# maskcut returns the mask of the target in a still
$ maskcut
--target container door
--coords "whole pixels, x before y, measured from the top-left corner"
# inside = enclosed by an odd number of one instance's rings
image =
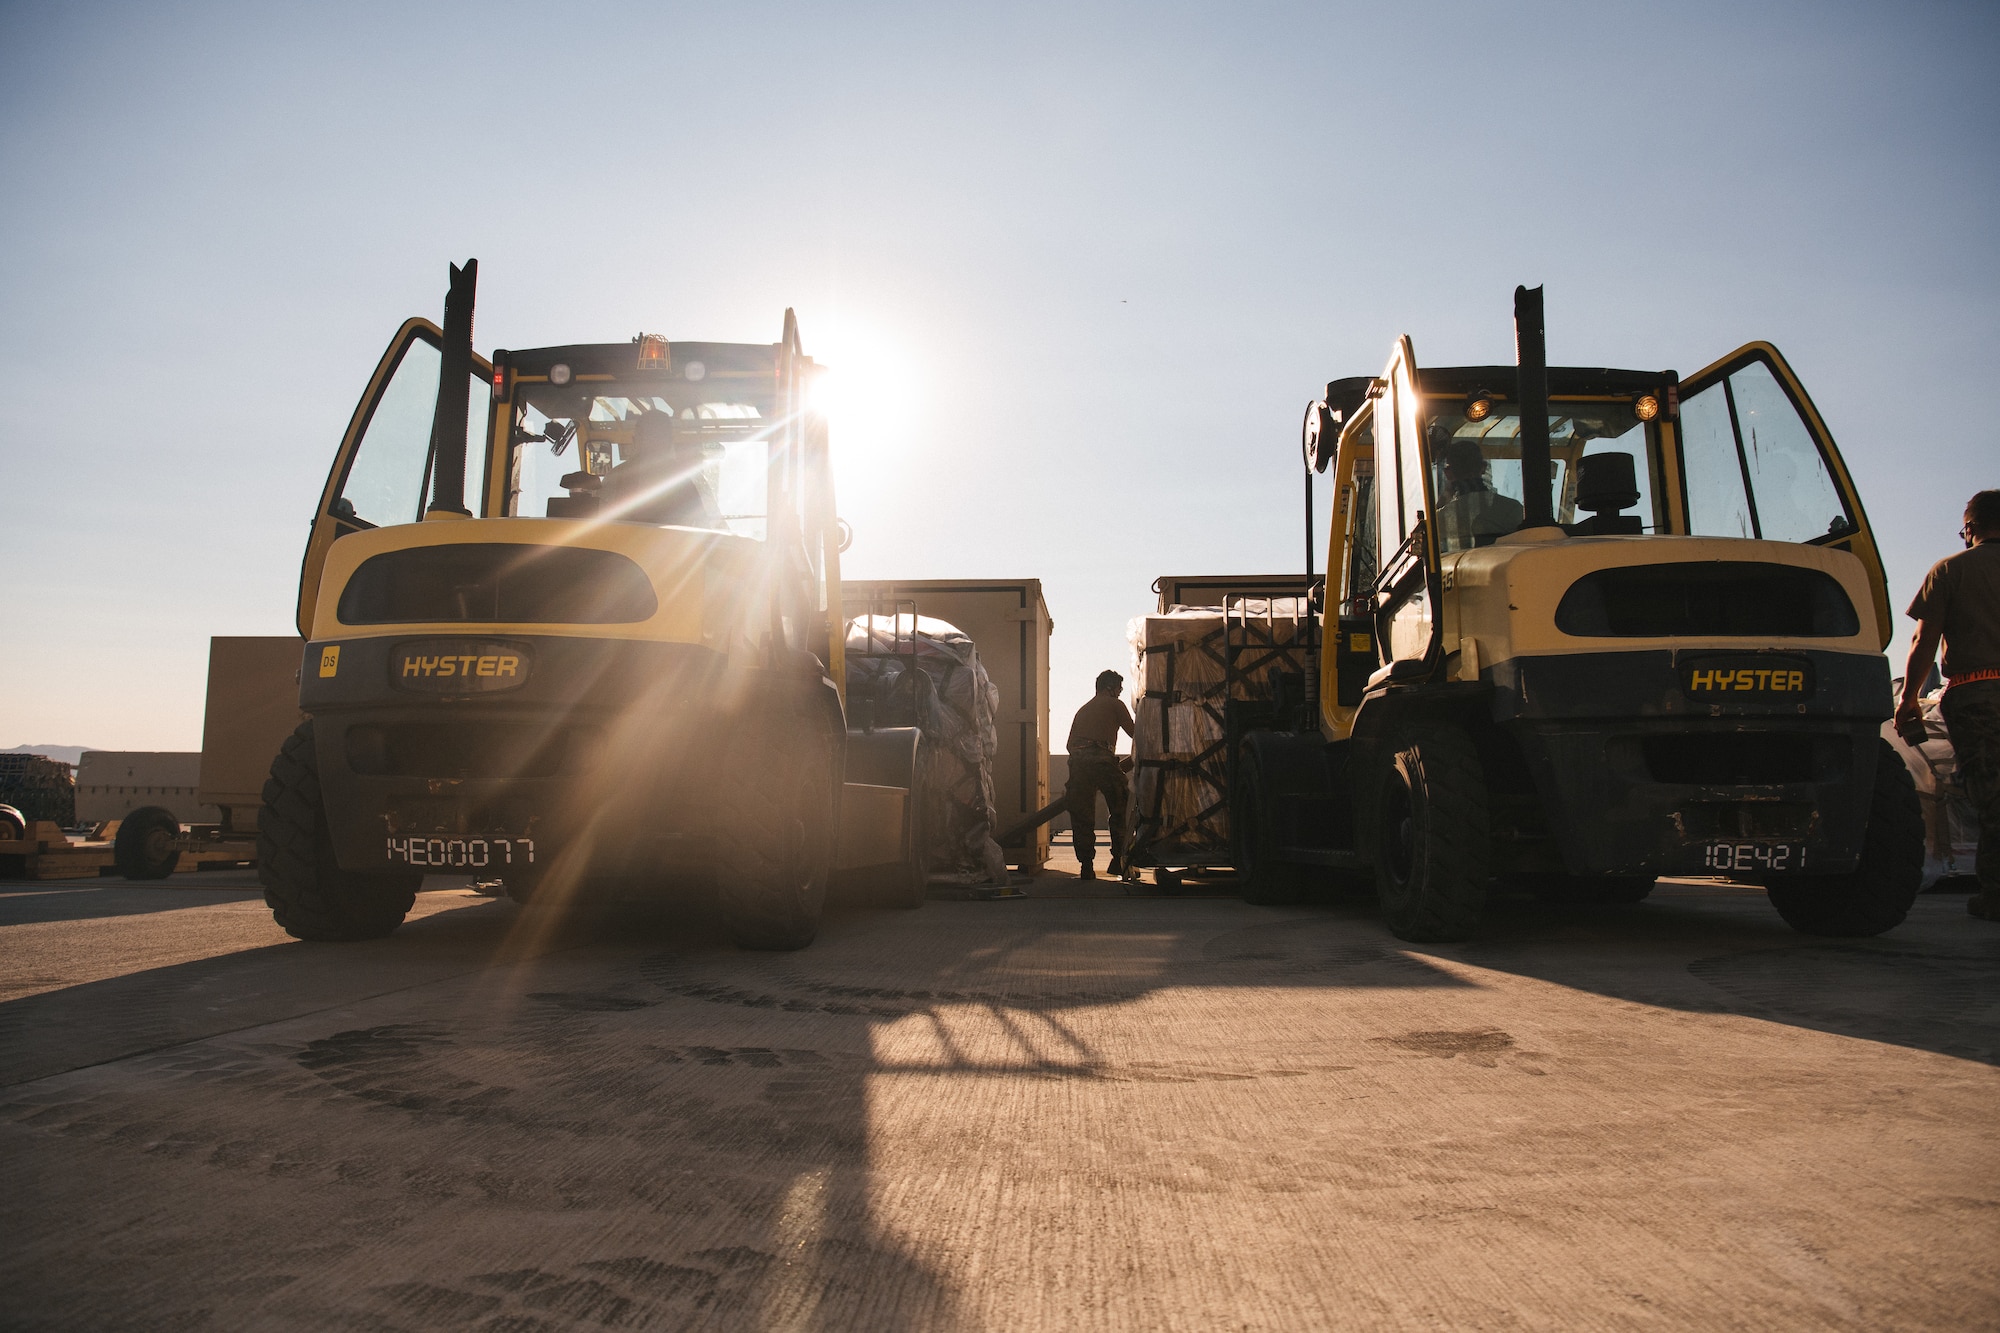
[[[1424,447],[1425,417],[1410,339],[1400,338],[1385,373],[1382,395],[1374,407],[1377,560],[1374,600],[1379,652],[1396,676],[1416,677],[1436,664],[1438,630],[1435,539],[1429,517],[1433,511]]]
[[[1739,537],[1829,546],[1853,552],[1863,562],[1873,595],[1880,637],[1886,647],[1893,624],[1884,569],[1862,505],[1830,433],[1803,387],[1775,347],[1761,342],[1747,345],[1687,380],[1680,389],[1679,435],[1688,534]]]
[[[430,483],[431,439],[442,359],[440,329],[428,320],[415,317],[405,322],[390,342],[356,408],[337,453],[313,521],[303,562],[296,623],[301,636],[309,638],[327,551],[338,537],[366,529],[420,521]],[[475,442],[485,438],[490,396],[485,387],[491,374],[490,364],[475,355],[468,412],[468,441]],[[476,478],[468,478],[467,495],[484,493]],[[468,460],[484,457],[485,450],[468,448]]]

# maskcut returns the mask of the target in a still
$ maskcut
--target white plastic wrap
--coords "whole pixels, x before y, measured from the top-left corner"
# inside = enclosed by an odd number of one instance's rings
[[[1921,747],[1910,747],[1896,734],[1892,722],[1883,724],[1882,733],[1903,759],[1914,780],[1924,815],[1926,851],[1922,887],[1927,890],[1943,878],[1973,875],[1979,832],[1978,818],[1959,773],[1955,753],[1939,708],[1942,695],[1933,695],[1920,700],[1927,738]]]
[[[916,787],[928,835],[932,878],[966,884],[1004,885],[1009,881],[1004,853],[993,838],[995,819],[993,771],[998,745],[996,721],[999,697],[971,639],[947,621],[907,615],[864,615],[848,621],[845,653],[850,717],[880,726],[917,726],[922,733]]]

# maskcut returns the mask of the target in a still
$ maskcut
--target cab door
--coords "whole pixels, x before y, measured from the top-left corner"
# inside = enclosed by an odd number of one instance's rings
[[[388,345],[355,410],[337,452],[314,517],[303,561],[296,620],[300,636],[309,639],[327,552],[335,540],[352,532],[421,520],[430,483],[432,435],[442,358],[440,328],[424,318],[406,320]],[[474,354],[468,413],[468,441],[484,440],[490,403],[491,364]],[[486,455],[483,449],[468,449],[468,470]],[[469,476],[466,494],[485,494],[486,488]]]
[[[1753,341],[1683,382],[1679,393],[1678,450],[1685,510],[1683,531],[1693,535],[1743,537],[1827,546],[1850,551],[1862,561],[1870,584],[1882,645],[1887,646],[1893,626],[1885,571],[1861,502],[1829,431],[1796,375],[1772,344]]]
[[[1394,680],[1428,675],[1438,665],[1440,638],[1436,538],[1431,519],[1434,508],[1423,443],[1426,423],[1413,350],[1408,337],[1400,338],[1384,373],[1382,394],[1375,404],[1375,477],[1377,558],[1373,609],[1381,655]]]

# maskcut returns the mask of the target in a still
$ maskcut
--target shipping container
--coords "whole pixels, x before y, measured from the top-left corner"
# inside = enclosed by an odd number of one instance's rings
[[[1049,799],[1049,643],[1052,626],[1039,580],[969,579],[965,580],[843,581],[844,612],[849,618],[866,613],[893,614],[897,600],[915,603],[918,614],[950,622],[973,640],[986,671],[1001,693],[996,724],[1000,747],[994,763],[994,794],[998,827],[1004,829],[1040,809]],[[1010,864],[1034,871],[1047,860],[1048,831],[1040,826],[1003,847]]]
[[[1206,606],[1221,607],[1227,597],[1290,597],[1307,595],[1312,584],[1318,581],[1301,574],[1211,576],[1161,576],[1152,583],[1152,590],[1158,595],[1157,610],[1163,614],[1174,606]]]
[[[76,817],[79,824],[96,824],[120,819],[143,807],[163,807],[182,823],[218,823],[221,815],[215,806],[201,803],[198,796],[202,755],[198,752],[135,752],[87,751],[81,756],[76,775]]]
[[[211,642],[198,797],[200,803],[219,808],[222,828],[233,832],[254,833],[265,780],[282,743],[305,718],[298,705],[303,642],[295,636],[270,637],[212,637]]]

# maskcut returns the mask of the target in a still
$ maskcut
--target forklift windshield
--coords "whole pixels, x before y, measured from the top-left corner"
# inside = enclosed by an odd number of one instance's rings
[[[1458,396],[1427,400],[1427,438],[1440,553],[1485,546],[1521,526],[1524,511],[1520,451],[1520,419],[1517,405],[1483,398],[1475,405]],[[1628,400],[1569,402],[1557,400],[1550,403],[1549,436],[1556,523],[1567,526],[1577,521],[1580,459],[1618,453],[1630,458],[1636,490],[1614,498],[1626,501],[1616,513],[1636,512],[1637,532],[1663,531],[1653,499],[1654,445]],[[1603,497],[1586,492],[1586,507]]]
[[[765,535],[772,422],[765,403],[734,400],[754,395],[706,391],[698,381],[625,385],[601,381],[566,385],[522,384],[514,404],[515,467],[509,513],[520,517],[577,516],[580,497],[596,519],[704,528],[762,540]]]

